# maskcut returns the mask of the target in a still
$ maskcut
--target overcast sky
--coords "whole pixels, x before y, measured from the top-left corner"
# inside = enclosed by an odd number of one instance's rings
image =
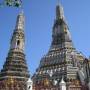
[[[25,17],[25,36],[26,40],[25,49],[26,58],[28,65],[29,70],[32,76],[36,69],[39,65],[40,60],[43,56],[45,54],[48,52],[52,39],[52,27],[54,22],[55,16],[55,10],[57,2],[57,0],[23,0],[23,5]],[[77,50],[81,52],[88,57],[89,57],[90,53],[90,0],[61,0],[61,3],[64,8],[65,16],[66,19],[70,30],[74,46]],[[9,49],[10,45],[10,41],[13,31],[15,27],[16,22],[16,18],[19,13],[22,10],[20,9],[8,7],[2,7],[4,8],[0,8],[0,69],[1,69],[6,59]]]

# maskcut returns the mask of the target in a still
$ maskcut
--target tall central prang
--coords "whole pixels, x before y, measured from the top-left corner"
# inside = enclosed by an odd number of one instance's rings
[[[10,45],[10,49],[7,57],[5,62],[3,66],[3,68],[0,73],[0,90],[26,90],[26,83],[29,77],[29,73],[28,68],[26,62],[24,51],[25,43],[24,27],[24,21],[25,23],[24,17],[25,19],[23,11],[17,16],[17,20],[14,32],[13,31],[13,35],[11,39]]]
[[[54,22],[52,33],[52,42],[49,50],[47,54],[43,56],[43,57],[40,62],[40,64],[32,78],[33,78],[33,82],[35,90],[51,90],[50,88],[52,88],[52,90],[81,90],[82,89],[86,90],[88,89],[84,88],[85,82],[85,78],[83,64],[85,57],[79,52],[74,48],[73,44],[69,30],[69,28],[66,21],[64,14],[63,8],[61,4],[58,4],[56,7],[56,18]],[[61,89],[63,86],[64,84],[66,89]]]

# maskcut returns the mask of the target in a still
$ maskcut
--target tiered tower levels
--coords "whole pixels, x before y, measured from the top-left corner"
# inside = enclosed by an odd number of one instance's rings
[[[41,89],[47,87],[43,85],[45,85],[48,84],[50,88],[56,88],[53,90],[55,90],[59,89],[60,90],[60,89],[60,82],[63,76],[64,80],[66,83],[67,90],[71,90],[69,88],[74,86],[75,90],[78,88],[78,90],[82,90],[81,89],[85,83],[85,77],[83,67],[83,63],[85,58],[82,53],[79,52],[74,48],[73,43],[71,37],[71,35],[69,31],[69,28],[66,22],[64,14],[63,8],[62,6],[58,4],[56,7],[56,18],[53,26],[52,35],[52,42],[49,50],[47,54],[41,59],[40,64],[32,78],[33,78],[33,82],[36,88],[35,90],[43,90]],[[47,79],[46,84],[44,84],[46,79]],[[39,84],[39,88],[38,86]]]
[[[26,90],[26,83],[29,77],[30,77],[28,69],[26,62],[26,60],[24,52],[25,37],[24,34],[24,20],[25,22],[24,17],[25,19],[23,12],[23,11],[18,15],[16,24],[15,29],[12,36],[10,44],[10,49],[7,57],[5,62],[3,66],[3,68],[0,73],[0,82],[4,87],[0,86],[0,90],[5,87],[5,89],[7,86],[8,90],[10,90],[11,86],[10,88],[9,86],[12,85],[12,87],[13,89],[15,84],[16,85],[17,84],[17,88],[19,87],[20,88],[21,86],[21,89],[14,89],[15,90]],[[10,80],[11,77],[12,81],[10,82],[9,82],[8,81],[6,85],[6,82],[6,81]],[[13,84],[13,85],[12,84],[12,82],[14,82],[18,82],[16,84],[14,83]],[[11,83],[10,85],[7,85],[8,83]]]

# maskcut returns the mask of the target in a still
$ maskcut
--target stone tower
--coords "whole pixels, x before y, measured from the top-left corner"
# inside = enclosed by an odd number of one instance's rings
[[[17,19],[15,29],[12,36],[10,44],[10,49],[8,53],[8,55],[5,62],[3,66],[3,68],[0,73],[0,81],[1,85],[0,83],[0,90],[5,90],[7,89],[1,89],[2,88],[6,88],[8,89],[6,90],[10,90],[11,86],[10,86],[12,82],[12,88],[14,88],[14,86],[18,88],[15,88],[15,90],[26,90],[26,83],[29,77],[29,73],[28,68],[26,62],[24,51],[25,41],[24,29],[24,25],[25,19],[23,11],[17,16]],[[7,85],[9,84],[10,84],[10,85]]]
[[[55,90],[60,90],[59,85],[60,82],[63,76],[63,78],[66,84],[67,90],[71,90],[73,89],[77,90],[75,89],[81,90],[81,89],[85,83],[85,76],[83,72],[83,65],[84,57],[82,53],[77,51],[75,47],[74,49],[73,43],[71,37],[71,35],[69,31],[69,27],[68,26],[64,15],[64,11],[62,5],[60,4],[59,3],[56,7],[56,18],[54,22],[52,33],[52,42],[49,50],[47,54],[43,56],[40,62],[40,64],[32,78],[33,78],[33,83],[35,90],[39,90],[53,88]],[[55,81],[55,85],[54,83]]]

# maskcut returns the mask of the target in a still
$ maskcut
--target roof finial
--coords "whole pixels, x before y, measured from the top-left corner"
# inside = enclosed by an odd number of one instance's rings
[[[20,15],[23,15],[24,14],[24,10],[22,9],[21,8]]]
[[[57,0],[57,4],[59,5],[60,1],[61,0]]]
[[[62,0],[57,0],[57,5],[58,5],[62,4],[59,2]]]
[[[56,19],[64,19],[64,13],[63,8],[60,2],[60,0],[57,0],[57,4],[58,3],[56,7]]]

